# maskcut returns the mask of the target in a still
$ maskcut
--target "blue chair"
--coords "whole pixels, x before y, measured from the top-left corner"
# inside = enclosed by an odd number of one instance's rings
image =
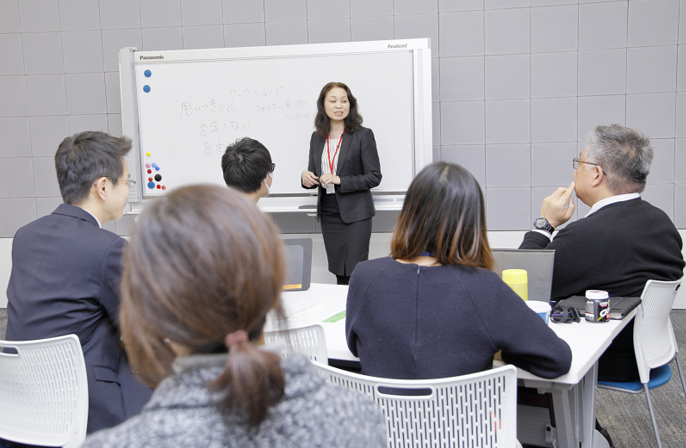
[[[649,389],[661,386],[670,380],[672,373],[669,363],[675,358],[685,395],[686,385],[678,357],[678,349],[670,317],[670,312],[682,280],[672,281],[664,281],[648,280],[641,296],[642,301],[638,308],[635,319],[633,339],[640,380],[629,382],[618,382],[598,381],[598,387],[606,389],[630,393],[639,393],[645,391],[649,409],[658,447],[662,447],[653,409]]]

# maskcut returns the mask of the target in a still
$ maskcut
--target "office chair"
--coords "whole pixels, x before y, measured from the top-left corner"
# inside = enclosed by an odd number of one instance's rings
[[[629,382],[620,382],[598,381],[598,387],[611,390],[630,393],[636,393],[645,392],[658,447],[662,447],[649,390],[667,383],[671,379],[672,371],[668,363],[675,358],[685,395],[686,385],[678,357],[678,349],[670,317],[670,312],[682,280],[674,281],[664,281],[648,280],[641,296],[642,301],[638,308],[635,319],[633,339],[640,380]]]
[[[312,325],[304,327],[292,329],[267,332],[264,332],[264,336],[265,344],[282,344],[282,357],[286,357],[294,353],[300,353],[306,355],[312,360],[327,364],[328,359],[325,336],[321,325]]]
[[[88,388],[85,363],[81,346],[77,336],[72,334],[43,340],[15,342],[9,341],[0,341],[0,439],[29,445],[77,447],[85,440],[88,415]]]
[[[386,379],[362,375],[338,369],[313,361],[315,366],[330,382],[364,394],[372,398],[385,415],[389,448],[404,447],[450,447],[509,448],[517,446],[516,435],[516,404],[517,389],[516,368],[510,365],[476,373],[450,378],[423,380],[408,380]]]

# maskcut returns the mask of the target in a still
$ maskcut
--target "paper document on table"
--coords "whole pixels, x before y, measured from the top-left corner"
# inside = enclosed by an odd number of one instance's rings
[[[324,320],[323,322],[327,323],[331,323],[339,321],[345,318],[346,316],[346,311],[344,310]]]

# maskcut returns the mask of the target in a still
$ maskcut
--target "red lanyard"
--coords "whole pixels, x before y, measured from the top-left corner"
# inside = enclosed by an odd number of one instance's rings
[[[328,134],[327,137],[327,155],[329,163],[330,171],[331,174],[335,174],[334,171],[334,162],[336,158],[336,156],[341,144],[343,135],[345,131],[344,129],[339,139],[339,141],[336,147],[333,159],[333,161],[330,156],[329,141]]]

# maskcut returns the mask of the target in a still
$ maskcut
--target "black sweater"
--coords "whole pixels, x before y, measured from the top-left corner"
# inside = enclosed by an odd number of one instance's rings
[[[542,319],[494,273],[487,270],[453,265],[429,267],[400,263],[388,257],[359,263],[351,277],[347,302],[346,331],[348,346],[354,355],[359,356],[364,374],[387,378],[420,379],[448,377],[472,373],[491,368],[494,354],[502,348],[503,360],[545,378],[555,378],[567,372],[571,364],[571,349],[546,326]]]
[[[684,261],[682,255],[682,240],[673,223],[665,212],[638,198],[608,205],[587,217],[576,221],[561,229],[552,242],[539,232],[527,232],[520,249],[555,249],[555,264],[552,289],[552,298],[560,299],[575,295],[585,295],[586,289],[598,289],[607,291],[612,296],[640,296],[647,280],[676,280],[683,276]]]
[[[588,289],[607,290],[610,296],[640,296],[647,280],[677,280],[683,276],[684,262],[682,254],[682,240],[673,223],[664,212],[641,199],[630,200],[607,205],[587,217],[572,223],[560,230],[552,242],[539,232],[527,232],[520,249],[555,249],[555,265],[553,277],[552,294],[553,299],[560,299],[575,295],[583,296]],[[604,380],[627,381],[637,379],[638,375],[633,347],[633,322],[630,322],[614,341],[600,360],[599,378]]]

